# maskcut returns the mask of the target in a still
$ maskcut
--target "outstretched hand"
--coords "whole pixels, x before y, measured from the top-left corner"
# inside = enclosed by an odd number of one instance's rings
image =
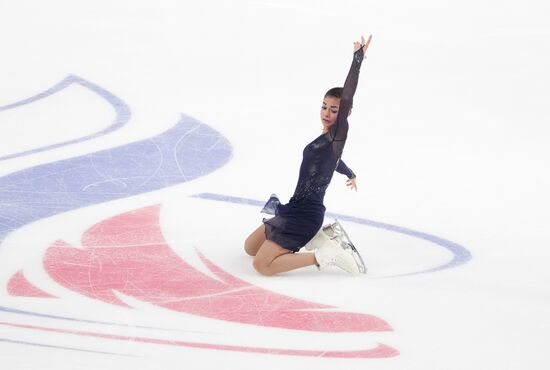
[[[354,41],[354,52],[358,51],[361,47],[363,50],[364,57],[366,60],[366,55],[367,49],[369,45],[372,38],[372,34],[371,34],[366,42],[363,36],[361,36],[361,42],[356,41],[355,43]]]
[[[350,187],[350,190],[354,190],[357,191],[356,179],[355,177],[351,179],[348,179],[346,182],[346,186]]]

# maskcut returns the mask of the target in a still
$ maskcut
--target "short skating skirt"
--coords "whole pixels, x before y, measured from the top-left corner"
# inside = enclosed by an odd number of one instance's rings
[[[325,208],[323,204],[317,203],[310,203],[306,201],[300,202],[293,202],[283,205],[278,205],[277,210],[277,215],[272,218],[263,220],[265,227],[265,231],[266,239],[275,242],[280,246],[293,252],[297,252],[306,244],[311,240],[322,226],[324,220]]]

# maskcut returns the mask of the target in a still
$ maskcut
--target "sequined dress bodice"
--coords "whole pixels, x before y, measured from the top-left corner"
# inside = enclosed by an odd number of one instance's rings
[[[325,192],[333,176],[339,158],[338,153],[333,152],[330,139],[326,133],[318,137],[304,148],[303,153],[303,157],[299,173],[299,177],[294,194],[290,200],[291,203],[296,202],[300,202],[323,203]]]

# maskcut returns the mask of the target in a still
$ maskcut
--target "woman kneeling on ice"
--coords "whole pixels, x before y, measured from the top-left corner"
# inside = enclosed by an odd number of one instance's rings
[[[321,111],[323,133],[304,148],[298,182],[293,196],[287,204],[281,204],[274,195],[263,208],[276,216],[266,220],[245,240],[245,252],[254,257],[253,266],[259,273],[269,276],[307,266],[316,265],[321,269],[334,265],[352,274],[360,273],[360,267],[351,254],[328,240],[324,243],[319,241],[323,239],[322,223],[324,219],[325,209],[323,202],[325,193],[335,170],[348,176],[348,186],[356,189],[354,173],[340,160],[342,155],[348,132],[348,117],[351,111],[353,97],[356,90],[361,65],[372,37],[372,34],[365,43],[363,36],[360,42],[355,42],[353,60],[343,88],[333,88],[325,94]],[[307,249],[314,249],[314,253],[295,253],[307,244]]]

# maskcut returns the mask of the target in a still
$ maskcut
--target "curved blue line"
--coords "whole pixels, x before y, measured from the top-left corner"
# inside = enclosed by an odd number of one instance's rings
[[[112,355],[130,357],[135,357],[137,356],[126,355],[118,353],[109,352],[83,349],[71,347],[59,346],[31,342],[15,340],[0,337],[0,342],[3,342],[15,344],[19,344],[32,346],[39,347],[54,349],[58,349],[74,351],[83,352]]]
[[[359,224],[366,225],[423,239],[438,245],[446,249],[452,253],[453,257],[450,262],[429,269],[403,274],[386,276],[386,278],[407,276],[434,272],[456,267],[464,264],[471,260],[472,256],[469,250],[458,244],[448,240],[426,233],[398,226],[362,218],[329,212],[327,212],[326,216]],[[257,206],[261,207],[266,202],[257,200],[217,194],[207,193],[201,193],[193,196],[193,197],[218,201],[247,205]]]
[[[132,325],[112,322],[81,319],[71,317],[54,315],[35,312],[22,310],[4,306],[0,306],[0,312],[4,312],[8,313],[42,318],[75,322],[103,325],[108,326],[112,326],[128,328],[148,329],[172,332],[199,333],[203,333],[205,332],[193,331],[187,331],[176,329],[163,328],[137,325]]]
[[[65,79],[43,92],[28,98],[9,105],[0,106],[0,112],[6,110],[16,108],[24,105],[29,104],[48,97],[66,88],[72,84],[77,83],[86,88],[94,92],[106,100],[114,109],[116,113],[115,119],[109,126],[102,130],[82,137],[46,146],[7,155],[0,157],[0,161],[37,153],[93,139],[116,130],[122,127],[129,121],[131,114],[129,106],[119,98],[110,92],[82,78],[75,75],[68,75]]]
[[[232,149],[230,143],[217,131],[191,117],[183,115],[174,127],[155,137],[86,155],[41,165],[0,177],[0,248],[3,239],[14,230],[34,221],[87,206],[132,196],[183,183],[205,175],[223,166],[231,158]]]
[[[18,101],[14,103],[3,106],[0,106],[0,111],[11,109],[28,104],[32,103],[39,100],[46,98],[62,90],[72,84],[75,76],[70,75],[50,88],[42,92],[28,98]]]

